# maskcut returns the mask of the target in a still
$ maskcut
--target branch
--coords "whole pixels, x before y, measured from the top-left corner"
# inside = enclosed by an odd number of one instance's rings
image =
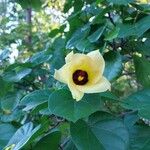
[[[32,29],[31,30],[32,22],[32,9],[30,8],[29,7],[26,11],[26,21],[29,27],[29,34],[26,40],[27,43],[30,47],[32,44],[32,35],[31,37],[32,33],[31,35]]]

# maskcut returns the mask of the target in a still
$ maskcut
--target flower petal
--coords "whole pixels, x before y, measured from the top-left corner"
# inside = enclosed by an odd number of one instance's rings
[[[78,86],[77,87],[78,90],[84,93],[96,93],[103,92],[107,90],[110,90],[111,86],[110,82],[104,77],[103,77],[99,80],[100,81],[95,84],[90,85]]]
[[[71,61],[74,54],[72,50],[65,58],[65,62],[67,63]]]
[[[84,95],[85,94],[77,89],[76,88],[73,84],[69,84],[68,86],[72,94],[73,99],[77,100],[75,101],[80,101]]]
[[[75,54],[74,54],[70,63],[71,63],[71,70],[69,70],[73,73],[77,70],[82,70],[87,72],[88,74],[89,82],[91,83],[95,83],[100,80],[100,79],[102,75],[100,73],[100,66],[96,65],[95,66],[95,61],[90,57],[84,54],[81,54],[77,53]]]
[[[63,67],[58,70],[55,70],[54,77],[55,79],[59,81],[67,84],[69,79],[70,79],[70,74],[69,67],[70,69],[70,64],[65,64]]]
[[[103,58],[103,57],[99,51],[100,50],[96,50],[94,51],[93,51],[87,54],[87,56],[89,56],[94,62],[94,64],[100,68],[100,74],[102,75],[104,71],[105,66],[105,62]]]

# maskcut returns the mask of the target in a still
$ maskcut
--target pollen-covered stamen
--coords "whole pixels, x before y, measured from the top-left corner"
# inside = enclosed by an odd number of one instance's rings
[[[78,79],[78,81],[81,81],[85,78],[83,76],[79,76]]]
[[[78,85],[85,85],[88,81],[88,75],[86,71],[80,70],[76,70],[73,74],[72,78],[73,78],[74,83]]]

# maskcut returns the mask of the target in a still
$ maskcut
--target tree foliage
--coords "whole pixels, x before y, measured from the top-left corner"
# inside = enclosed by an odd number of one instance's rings
[[[150,55],[150,1],[142,0],[62,0],[64,1],[42,0],[15,0],[3,1],[0,2],[0,104],[0,149],[5,150],[59,150],[57,149],[72,150],[150,150]],[[111,82],[111,91],[94,94],[86,94],[81,101],[77,102],[73,99],[69,90],[64,84],[58,82],[53,78],[54,70],[60,68],[65,62],[65,56],[72,50],[79,53],[87,53],[98,49],[104,57],[106,65],[105,66],[104,76]]]

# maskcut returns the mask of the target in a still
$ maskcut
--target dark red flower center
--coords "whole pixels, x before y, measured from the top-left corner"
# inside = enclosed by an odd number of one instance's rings
[[[72,78],[73,78],[74,83],[78,85],[85,85],[88,81],[88,75],[86,71],[80,70],[76,70],[73,74]]]

